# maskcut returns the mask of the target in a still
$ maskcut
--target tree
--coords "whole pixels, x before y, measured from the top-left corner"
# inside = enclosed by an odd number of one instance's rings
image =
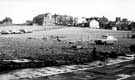
[[[105,26],[105,29],[112,29],[112,26],[113,28],[116,24],[116,23],[112,21],[108,21]]]
[[[135,30],[135,22],[131,22],[129,25],[129,30]]]
[[[103,16],[104,17],[99,18],[98,22],[99,21],[100,28],[101,28],[105,29],[106,25],[106,24],[108,21],[108,19],[107,18]]]

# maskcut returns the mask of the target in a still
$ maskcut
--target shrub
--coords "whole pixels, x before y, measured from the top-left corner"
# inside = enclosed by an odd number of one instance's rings
[[[130,45],[130,51],[135,53],[135,43],[134,45]]]
[[[117,53],[112,51],[113,52],[109,53],[109,57],[112,58],[117,58],[118,54],[117,56]]]
[[[131,37],[131,38],[135,38],[135,34],[134,33]]]

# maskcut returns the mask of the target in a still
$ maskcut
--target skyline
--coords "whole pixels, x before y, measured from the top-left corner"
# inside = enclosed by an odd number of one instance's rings
[[[134,6],[135,1],[133,0],[0,0],[0,11],[1,9],[0,17],[0,21],[6,17],[10,17],[13,21],[13,23],[25,23],[26,20],[31,20],[36,16],[39,14],[43,14],[49,12],[53,14],[55,13],[57,14],[66,15],[70,15],[74,17],[100,17],[104,16],[108,18],[110,20],[115,20],[116,16],[117,17],[127,18],[128,20],[135,21],[135,4]]]

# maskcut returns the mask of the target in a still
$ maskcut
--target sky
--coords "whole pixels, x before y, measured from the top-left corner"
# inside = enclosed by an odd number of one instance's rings
[[[134,21],[135,21],[135,0],[0,0],[0,21],[4,19],[6,17],[10,17],[13,21],[13,23],[25,23],[27,19],[28,20],[32,20],[36,15],[45,13],[49,12],[53,14],[55,13],[63,15],[70,15],[74,17],[95,17],[93,16],[100,17],[104,16],[106,17],[110,20],[115,20],[116,17],[128,18],[129,20]]]

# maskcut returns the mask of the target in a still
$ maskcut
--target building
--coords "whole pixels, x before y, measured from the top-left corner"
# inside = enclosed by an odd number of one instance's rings
[[[108,19],[107,18],[103,16],[104,17],[99,17],[98,19],[100,28],[105,29],[107,25],[108,21]]]
[[[114,21],[119,22],[121,21],[121,17],[116,17],[116,20]]]
[[[59,25],[68,26],[72,26],[74,24],[74,20],[72,16],[64,15],[56,15],[55,18],[55,25]]]
[[[117,30],[128,30],[129,26],[129,21],[125,20],[123,20],[119,22],[116,22],[115,26],[119,29]]]
[[[55,18],[52,14],[48,13],[47,12],[43,19],[43,26],[54,26],[55,24]]]
[[[47,14],[42,14],[37,16],[33,18],[33,25],[39,25],[44,26],[48,26],[61,25],[66,26],[73,25],[73,21],[74,21],[72,16],[65,15],[61,15],[55,14],[53,15],[49,13],[45,13]]]
[[[89,27],[88,23],[87,18],[83,17],[76,17],[78,18],[74,18],[75,24],[75,26],[84,27]]]
[[[55,18],[49,13],[45,13],[47,14],[42,14],[37,16],[33,18],[33,25],[37,24],[38,25],[47,26],[51,26],[55,25]]]
[[[123,18],[122,21],[123,22],[128,22],[128,19],[127,18]]]
[[[8,25],[12,25],[12,19],[8,17],[7,17],[1,21],[0,22],[1,25],[6,25],[4,26]]]
[[[93,29],[98,29],[99,27],[99,22],[96,20],[94,19],[89,22],[89,27]]]
[[[78,21],[76,22],[81,23],[85,23],[86,22],[86,18],[84,17],[78,17],[77,19]]]

